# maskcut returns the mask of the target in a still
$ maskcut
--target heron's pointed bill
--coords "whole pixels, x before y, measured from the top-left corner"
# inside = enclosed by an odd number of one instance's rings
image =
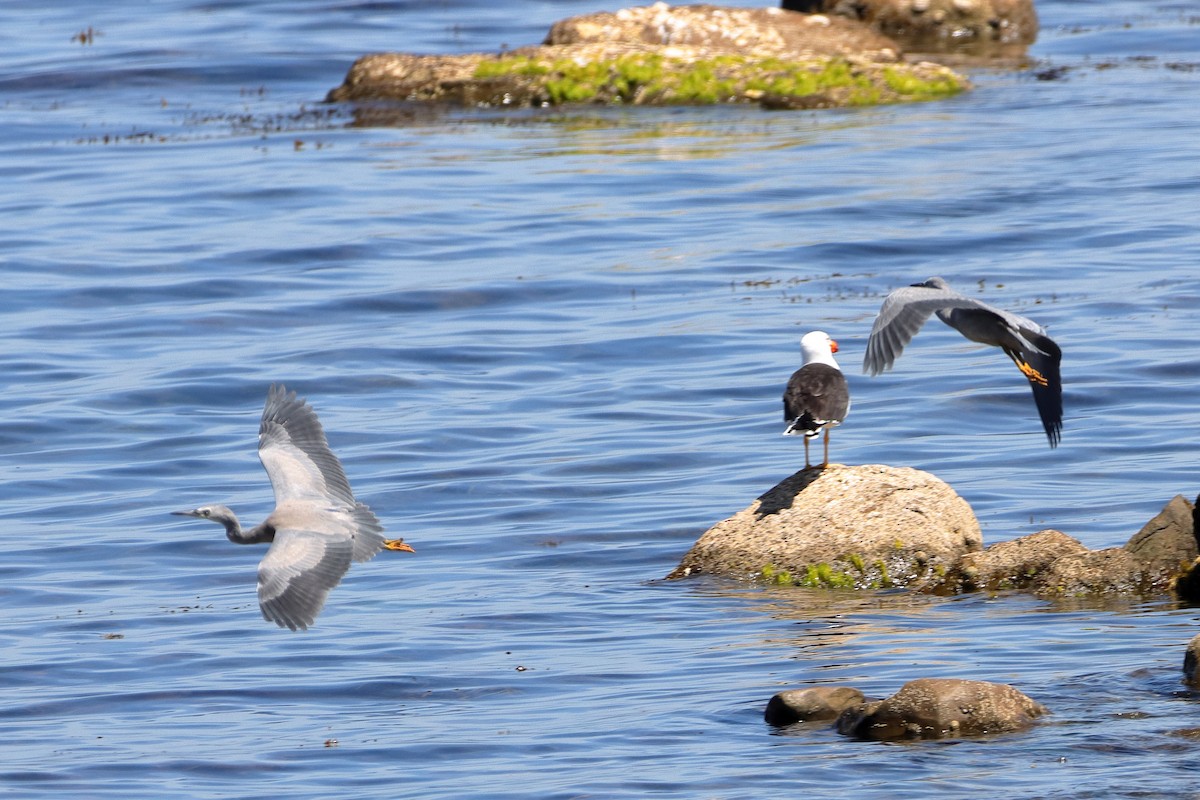
[[[171,515],[190,516],[194,517],[199,515],[196,510],[183,510],[177,511],[170,512]]]
[[[415,550],[401,539],[393,539],[391,540],[385,540],[383,545],[386,550],[397,551],[415,553]]]

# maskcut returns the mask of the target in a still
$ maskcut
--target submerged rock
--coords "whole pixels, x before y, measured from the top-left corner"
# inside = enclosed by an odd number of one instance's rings
[[[858,22],[819,15],[796,14],[776,8],[745,9],[716,7],[655,5],[589,15],[556,22],[545,44],[496,54],[428,55],[382,53],[363,56],[353,64],[342,84],[327,95],[329,102],[380,100],[419,101],[490,107],[551,106],[576,103],[650,105],[756,102],[772,108],[849,106],[933,99],[953,95],[969,87],[968,81],[947,67],[929,62],[907,63],[895,42]]]
[[[722,521],[703,534],[668,578],[680,578],[700,573],[767,580],[778,584],[860,589],[918,585],[934,579],[966,553],[981,549],[982,535],[970,506],[945,483],[920,470],[879,465],[855,466],[831,465],[800,471],[774,487],[737,515]]]
[[[764,718],[767,723],[776,726],[782,726],[799,722],[829,720],[837,719],[846,709],[862,705],[866,700],[861,691],[850,687],[818,686],[782,691],[776,694],[770,699],[764,712]]]
[[[926,678],[910,681],[891,697],[848,709],[837,719],[838,731],[847,735],[877,740],[936,738],[984,735],[1026,729],[1037,718],[1047,713],[1046,708],[1010,685],[971,680]]]

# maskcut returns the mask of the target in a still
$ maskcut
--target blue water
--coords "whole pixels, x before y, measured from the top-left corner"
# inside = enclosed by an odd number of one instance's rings
[[[1174,495],[1196,496],[1200,363],[1200,3],[1043,2],[1033,71],[972,71],[976,91],[942,103],[860,110],[769,114],[753,108],[404,114],[392,122],[319,103],[359,54],[375,51],[464,52],[537,42],[555,19],[597,8],[584,2],[90,4],[77,1],[0,11],[0,221],[2,309],[0,616],[0,793],[23,797],[220,798],[698,797],[875,796],[1141,797],[1194,795],[1198,702],[1177,681],[1198,612],[1155,598],[1049,603],[1018,594],[943,598],[775,590],[712,580],[660,582],[702,532],[802,466],[799,442],[781,437],[780,395],[804,332],[821,327],[839,341],[855,404],[832,438],[835,461],[918,466],[948,481],[974,506],[988,543],[1054,526],[1097,548],[1121,544]],[[273,502],[255,452],[258,416],[270,382],[282,380],[313,402],[357,492],[417,554],[386,554],[351,571],[310,632],[295,635],[261,620],[253,590],[260,549],[230,545],[217,528],[167,513],[216,500],[257,521]],[[849,741],[820,726],[773,731],[760,718],[767,698],[782,687],[840,682],[879,696],[926,675],[1010,681],[1054,712],[1034,731],[978,741],[889,746]],[[933,275],[1045,324],[1063,348],[1066,416],[1062,446],[1049,450],[1026,385],[1006,359],[932,322],[885,377],[867,379],[858,370],[872,318],[887,290]],[[1061,80],[1036,80],[1035,69],[1068,67]]]

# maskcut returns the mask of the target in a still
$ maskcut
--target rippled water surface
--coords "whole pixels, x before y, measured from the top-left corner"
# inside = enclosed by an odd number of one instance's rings
[[[853,414],[832,438],[836,461],[919,466],[950,482],[975,508],[988,543],[1054,526],[1097,548],[1121,544],[1174,495],[1196,496],[1200,357],[1200,3],[1045,2],[1031,70],[971,73],[977,90],[943,103],[848,111],[768,113],[748,108],[405,115],[398,126],[319,102],[359,54],[385,49],[454,53],[537,42],[554,19],[595,9],[590,3],[173,3],[63,4],[0,10],[0,176],[2,454],[0,791],[23,797],[757,797],[785,791],[809,796],[1177,797],[1194,793],[1200,702],[1178,683],[1183,646],[1197,630],[1196,611],[1156,600],[1053,604],[1018,595],[936,598],[775,590],[708,580],[660,582],[702,532],[802,465],[801,443],[780,436],[779,397],[805,331],[820,327],[838,338],[854,397]],[[258,416],[270,382],[281,380],[312,400],[359,496],[418,550],[355,566],[308,633],[282,631],[260,619],[253,589],[260,549],[230,545],[216,528],[166,512],[220,500],[257,521],[273,501],[255,452]],[[770,730],[760,712],[780,687],[843,682],[880,696],[924,675],[1010,681],[1054,711],[1032,732],[980,740],[895,746],[851,742],[820,726]],[[874,313],[888,290],[933,275],[1045,324],[1063,347],[1066,417],[1062,446],[1048,449],[1026,386],[1005,358],[933,322],[887,376],[867,380],[857,369]]]

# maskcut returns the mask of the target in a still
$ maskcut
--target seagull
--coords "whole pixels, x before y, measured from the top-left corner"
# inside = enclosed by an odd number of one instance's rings
[[[1022,316],[996,308],[952,290],[943,278],[935,277],[894,291],[884,299],[868,341],[863,366],[865,374],[876,375],[892,367],[894,361],[932,313],[970,340],[984,344],[1000,347],[1029,381],[1042,424],[1051,447],[1056,447],[1061,438],[1062,416],[1061,350],[1042,326]]]
[[[804,435],[806,469],[810,468],[809,453],[809,440],[824,431],[824,457],[822,468],[828,465],[829,430],[844,420],[850,408],[850,400],[847,382],[832,354],[838,351],[837,343],[823,331],[812,331],[800,339],[804,365],[791,376],[783,396],[784,418],[787,425],[783,435]]]
[[[261,417],[258,454],[274,489],[276,507],[263,523],[244,531],[232,509],[219,504],[171,513],[211,520],[223,526],[230,541],[241,544],[271,543],[258,569],[258,596],[263,617],[291,630],[308,629],[322,608],[330,590],[340,582],[353,561],[368,561],[382,549],[415,552],[403,539],[385,540],[382,525],[367,506],[355,500],[340,462],[329,447],[321,425],[313,408],[282,385],[272,385]]]

